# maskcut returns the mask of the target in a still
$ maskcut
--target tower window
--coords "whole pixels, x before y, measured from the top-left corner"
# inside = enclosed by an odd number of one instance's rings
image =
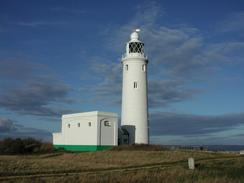
[[[69,124],[67,126],[69,129],[71,125]]]
[[[138,87],[137,82],[134,82],[134,88],[137,88]]]
[[[77,126],[80,127],[80,123],[78,123]]]
[[[125,70],[128,71],[128,64],[125,65]]]
[[[129,53],[139,53],[143,54],[144,52],[144,44],[140,42],[133,42],[129,43]]]
[[[144,63],[142,66],[142,71],[144,71],[145,73],[146,69],[146,65]]]
[[[88,122],[88,126],[91,126],[91,122]]]

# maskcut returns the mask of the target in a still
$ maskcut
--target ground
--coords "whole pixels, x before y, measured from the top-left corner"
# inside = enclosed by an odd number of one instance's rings
[[[84,152],[80,153],[60,152],[56,152],[48,154],[30,155],[0,155],[0,182],[87,182],[99,182],[110,183],[119,182],[123,183],[130,182],[175,182],[179,183],[183,182],[216,183],[225,183],[229,182],[238,183],[244,182],[244,157],[236,153],[227,153],[190,150],[182,150],[134,149],[135,150],[128,149],[120,150],[108,150],[96,152]],[[197,166],[195,170],[189,170],[187,161],[190,156],[195,159]]]

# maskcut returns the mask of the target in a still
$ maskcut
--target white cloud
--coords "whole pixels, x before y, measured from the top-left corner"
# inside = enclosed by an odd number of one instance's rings
[[[4,118],[0,118],[0,131],[1,133],[6,132],[7,132],[11,131],[15,129],[13,125],[13,122],[11,120]]]
[[[219,24],[219,28],[221,29],[217,29],[223,32],[242,32],[243,34],[244,28],[244,12],[236,12],[234,13],[233,13],[226,18],[223,22]]]
[[[129,39],[129,35],[133,29],[138,27],[142,30],[140,34],[145,44],[145,49],[149,59],[148,73],[149,83],[149,103],[156,108],[164,107],[174,103],[192,99],[196,95],[203,90],[202,89],[190,87],[196,82],[210,80],[229,64],[234,64],[238,63],[242,60],[244,51],[243,42],[224,40],[220,42],[207,42],[201,31],[195,27],[189,26],[183,24],[179,25],[169,26],[163,25],[164,13],[156,3],[146,3],[136,8],[135,16],[131,17],[131,21],[124,25],[118,25],[115,27],[106,27],[105,44],[109,51],[113,51],[120,57],[125,50],[125,44]],[[102,82],[96,86],[95,93],[102,101],[104,97],[112,95],[120,97],[119,91],[121,83],[117,84],[122,79],[117,76],[122,74],[121,70],[117,70],[116,76],[111,72],[113,67],[119,67],[113,64],[103,64],[94,62],[92,66],[104,72],[99,73],[105,77]],[[109,60],[109,57],[102,60]],[[110,86],[114,86],[112,91]]]

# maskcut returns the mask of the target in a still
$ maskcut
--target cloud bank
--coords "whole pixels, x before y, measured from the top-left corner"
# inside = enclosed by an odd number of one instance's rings
[[[173,113],[168,113],[164,112],[160,113],[151,113],[150,118],[151,135],[172,135],[193,136],[204,135],[223,131],[231,129],[239,126],[244,124],[244,113],[234,114],[230,114],[214,116],[202,115],[185,114]]]
[[[0,116],[0,139],[9,138],[7,137],[16,138],[25,138],[30,137],[38,139],[41,139],[45,141],[51,141],[52,137],[51,133],[45,130],[38,129],[34,128],[26,127],[23,126],[18,124],[10,119],[2,118]]]
[[[0,74],[1,78],[2,86],[0,90],[0,108],[10,111],[17,112],[23,114],[42,116],[55,116],[60,115],[66,110],[58,108],[56,104],[69,103],[72,101],[68,98],[68,94],[70,91],[70,87],[66,84],[59,80],[46,68],[43,65],[31,63],[30,62],[16,59],[10,59],[6,60],[0,60]]]

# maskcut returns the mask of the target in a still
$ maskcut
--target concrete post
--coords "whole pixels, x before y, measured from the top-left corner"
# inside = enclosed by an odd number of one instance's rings
[[[190,170],[194,170],[195,169],[195,165],[194,158],[190,157],[189,159],[188,157],[188,166]]]

